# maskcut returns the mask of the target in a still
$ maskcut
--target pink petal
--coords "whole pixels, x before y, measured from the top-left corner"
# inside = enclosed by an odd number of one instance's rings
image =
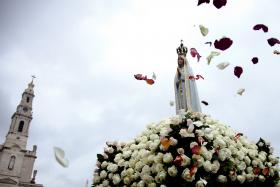
[[[195,48],[191,48],[190,51],[192,57],[197,57],[198,63],[199,61],[201,57],[201,56]]]
[[[218,9],[222,8],[221,7],[226,5],[227,1],[228,0],[213,0],[213,5]]]
[[[253,30],[258,30],[262,29],[264,33],[265,32],[268,32],[268,27],[266,25],[262,24],[256,24],[253,28]]]
[[[234,75],[238,77],[239,79],[240,77],[243,72],[243,71],[242,67],[238,66],[237,65],[234,69]]]
[[[224,37],[219,40],[215,40],[214,44],[215,48],[219,49],[224,51],[225,50],[229,48],[232,44],[233,42],[230,38]]]

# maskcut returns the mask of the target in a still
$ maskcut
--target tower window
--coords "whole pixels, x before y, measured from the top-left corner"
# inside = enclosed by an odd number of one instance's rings
[[[9,170],[13,170],[15,163],[15,159],[17,158],[13,155],[14,156],[11,156],[8,167]]]
[[[18,132],[22,132],[24,125],[24,121],[20,121],[18,129]]]
[[[26,99],[27,104],[28,102],[29,104],[30,99],[28,96]]]

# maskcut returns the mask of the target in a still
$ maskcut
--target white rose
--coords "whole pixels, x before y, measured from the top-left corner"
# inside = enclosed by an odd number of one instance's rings
[[[258,177],[259,181],[264,182],[266,180],[264,176],[263,175],[259,175]]]
[[[246,174],[246,179],[248,182],[252,182],[254,179],[254,175],[252,174]]]
[[[125,177],[124,177],[123,181],[125,182],[123,183],[127,185],[130,184],[131,180],[131,178],[127,176]]]
[[[101,176],[95,175],[94,174],[93,181],[94,185],[95,184],[99,183],[101,178],[99,177]]]
[[[141,161],[138,161],[135,165],[135,170],[136,170],[140,172],[142,169],[144,165],[145,164]]]
[[[173,161],[173,157],[171,153],[167,153],[165,154],[164,154],[163,158],[163,162],[166,163],[171,163]]]
[[[170,139],[171,143],[172,146],[176,146],[178,142],[178,140],[172,137],[170,137],[169,141]]]
[[[148,186],[149,187],[156,187],[157,186],[156,183],[152,182],[153,183],[149,183]]]
[[[197,180],[195,187],[204,187],[204,185],[203,181],[199,180],[198,182]]]
[[[108,166],[108,162],[107,161],[103,161],[101,165],[102,170],[103,169],[107,167]]]
[[[164,171],[162,171],[158,173],[159,181],[163,182],[166,178],[166,172]]]
[[[246,177],[242,175],[238,175],[237,178],[237,179],[241,184],[244,183],[246,178],[244,178]]]
[[[191,159],[187,156],[183,154],[182,156],[181,154],[182,160],[181,166],[187,166],[191,163]]]
[[[118,184],[120,183],[121,179],[119,175],[120,174],[114,174],[112,178],[113,182],[113,184],[117,185]]]
[[[168,173],[171,177],[175,177],[176,176],[178,172],[176,167],[173,165],[173,166],[168,168]]]
[[[112,173],[116,172],[118,170],[118,166],[119,165],[110,163],[107,167],[107,170],[111,172]]]
[[[109,181],[108,180],[104,180],[102,183],[103,187],[109,187]]]
[[[213,173],[217,173],[217,171],[218,171],[220,167],[220,163],[216,160],[214,160],[212,165],[211,166],[211,172]]]
[[[227,181],[227,177],[223,175],[219,175],[217,178],[217,181],[221,183],[226,183]]]
[[[105,178],[107,177],[107,172],[104,170],[103,169],[100,173],[100,178],[104,179]]]
[[[190,176],[192,175],[190,175],[190,171],[187,167],[182,173],[182,178],[186,180],[187,182],[191,182],[195,179],[195,175]]]
[[[212,167],[210,166],[212,166],[210,161],[208,160],[204,162],[203,165],[204,169],[206,172],[210,172],[212,169]]]
[[[137,184],[137,187],[145,187],[145,182],[141,180],[141,182],[140,180]]]

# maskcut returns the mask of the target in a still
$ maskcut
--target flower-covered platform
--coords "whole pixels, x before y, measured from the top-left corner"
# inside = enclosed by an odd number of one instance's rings
[[[279,158],[272,154],[273,150],[270,144],[262,139],[255,143],[250,142],[243,134],[235,131],[228,126],[205,115],[200,113],[193,113],[189,112],[169,118],[158,123],[150,124],[142,134],[131,141],[127,143],[122,144],[114,142],[111,143],[107,142],[107,146],[102,154],[97,154],[97,167],[94,172],[93,181],[93,187],[109,186],[156,187],[239,187],[269,187],[280,186],[279,175]]]

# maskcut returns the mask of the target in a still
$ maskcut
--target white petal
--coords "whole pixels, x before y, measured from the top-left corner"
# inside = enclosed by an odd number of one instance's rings
[[[66,158],[65,160],[65,155],[64,151],[60,148],[58,147],[54,147],[54,151],[55,157],[57,161],[60,165],[64,167],[68,167],[69,163],[69,162]]]
[[[174,101],[170,101],[169,105],[170,103],[170,106],[174,106]]]
[[[153,72],[152,78],[155,80],[156,80],[156,74]]]
[[[219,64],[218,63],[217,68],[219,68],[221,70],[225,69],[228,65],[229,66],[230,63],[228,62],[223,62]]]
[[[242,95],[244,93],[245,89],[243,88],[242,88],[238,90],[237,93],[237,94]]]
[[[207,35],[209,31],[208,28],[204,27],[203,25],[199,25],[199,28],[202,35],[205,36]]]

